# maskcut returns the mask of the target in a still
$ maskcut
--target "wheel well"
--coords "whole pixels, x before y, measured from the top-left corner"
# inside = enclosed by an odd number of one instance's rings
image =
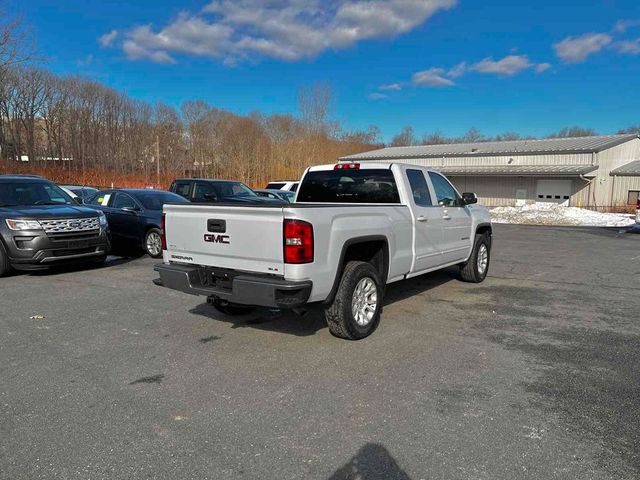
[[[343,248],[341,259],[339,263],[334,282],[331,292],[325,302],[331,302],[335,296],[338,287],[346,264],[350,261],[362,261],[370,263],[378,272],[383,285],[386,284],[389,262],[389,252],[387,240],[383,237],[355,239],[347,242]]]
[[[488,234],[490,237],[492,234],[492,229],[491,225],[479,225],[476,230],[476,234],[482,234],[480,235]]]

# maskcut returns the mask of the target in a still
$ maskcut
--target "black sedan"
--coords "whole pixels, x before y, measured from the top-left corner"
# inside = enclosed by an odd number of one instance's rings
[[[161,234],[160,228],[162,213],[162,208],[165,203],[188,203],[188,201],[179,195],[166,191],[138,189],[99,190],[93,197],[86,201],[86,205],[101,210],[105,213],[111,231],[113,244],[116,249],[142,248],[147,254],[154,258],[162,257]]]

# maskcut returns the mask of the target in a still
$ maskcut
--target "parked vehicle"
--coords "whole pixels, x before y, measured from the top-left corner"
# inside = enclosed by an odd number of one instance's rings
[[[281,200],[289,203],[293,203],[296,197],[296,193],[291,191],[284,190],[266,189],[255,189],[254,191],[258,196],[263,197]]]
[[[283,204],[283,200],[260,197],[252,190],[247,186],[240,182],[236,181],[205,179],[175,179],[169,187],[169,191],[177,194],[194,203],[214,203],[237,204],[245,204],[260,203]]]
[[[640,197],[639,197],[636,204],[636,223],[639,224],[640,224]]]
[[[489,269],[492,228],[488,210],[476,204],[478,198],[472,193],[459,194],[447,179],[437,172],[411,165],[366,163],[344,163],[307,168],[294,205],[258,207],[166,204],[164,210],[164,262],[154,267],[161,277],[156,282],[169,288],[197,295],[206,295],[215,307],[227,313],[238,313],[248,306],[262,306],[286,309],[300,309],[311,303],[322,303],[331,333],[339,337],[357,339],[367,336],[377,327],[382,309],[385,285],[453,265],[459,266],[462,279],[471,282],[483,282]]]
[[[84,203],[88,198],[92,198],[98,191],[98,189],[92,187],[72,185],[59,185],[65,192],[69,193],[72,198],[79,199],[80,203]]]
[[[296,192],[299,185],[299,181],[275,181],[267,184],[265,189],[272,189],[289,191]]]
[[[100,210],[106,215],[112,234],[114,246],[120,249],[141,249],[151,257],[158,258],[162,257],[161,238],[160,230],[163,204],[171,202],[176,203],[189,203],[185,199],[177,195],[166,191],[142,189],[117,189],[99,191],[87,201],[87,205]]]
[[[34,270],[72,262],[91,262],[100,263],[104,261],[110,249],[110,234],[106,218],[103,213],[79,205],[59,187],[47,180],[36,176],[2,175],[0,179],[0,276],[13,268],[17,270]]]

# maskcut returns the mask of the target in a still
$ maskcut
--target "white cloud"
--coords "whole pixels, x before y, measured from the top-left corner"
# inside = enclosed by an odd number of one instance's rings
[[[552,65],[549,63],[540,63],[535,66],[535,72],[538,73],[542,73],[546,71],[551,68]]]
[[[587,57],[600,51],[612,42],[612,36],[602,33],[588,33],[577,37],[568,37],[560,42],[553,45],[558,58],[567,63],[580,63],[586,60]]]
[[[127,33],[123,47],[130,59],[149,59],[153,61],[174,61],[172,54],[181,54],[217,58],[229,63],[262,56],[288,61],[295,61],[316,56],[327,50],[346,48],[364,40],[373,39],[392,38],[412,30],[423,23],[436,12],[454,7],[458,0],[336,0],[329,2],[322,0],[214,0],[198,13],[183,13],[159,31],[147,26],[137,26]]]
[[[413,84],[418,86],[435,87],[446,87],[455,85],[453,81],[444,76],[445,72],[444,68],[430,68],[430,69],[418,72],[413,75],[412,80]]]
[[[402,89],[402,85],[399,83],[394,83],[392,84],[387,84],[379,86],[379,90],[388,91],[399,91]]]
[[[368,98],[374,100],[379,100],[388,98],[388,95],[377,92],[373,92],[368,95]]]
[[[85,57],[78,60],[77,63],[80,66],[88,66],[92,64],[94,60],[94,58],[93,54],[90,54]]]
[[[616,42],[614,46],[619,53],[631,55],[640,55],[640,38],[633,40],[628,40]]]
[[[467,69],[467,64],[466,62],[462,62],[456,65],[447,72],[447,76],[453,78],[457,78],[462,76],[466,73]]]
[[[115,28],[109,32],[101,36],[100,36],[98,40],[101,46],[105,48],[111,46],[118,36],[118,32]]]
[[[620,20],[614,25],[613,30],[614,32],[619,33],[624,33],[627,29],[635,27],[640,27],[640,19],[631,20],[627,19],[628,20]]]
[[[492,74],[502,76],[512,76],[534,66],[534,64],[530,62],[526,55],[509,55],[497,61],[490,57],[486,58],[470,67],[468,69],[485,74]]]

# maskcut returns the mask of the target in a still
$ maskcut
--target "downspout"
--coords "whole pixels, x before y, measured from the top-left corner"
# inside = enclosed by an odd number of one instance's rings
[[[587,199],[588,197],[588,200],[591,196],[592,192],[591,187],[593,182],[598,177],[595,177],[590,180],[586,178],[583,174],[579,174],[580,179],[587,183],[588,191]],[[593,200],[594,206],[597,210],[597,205],[595,199],[595,191],[593,195]]]

